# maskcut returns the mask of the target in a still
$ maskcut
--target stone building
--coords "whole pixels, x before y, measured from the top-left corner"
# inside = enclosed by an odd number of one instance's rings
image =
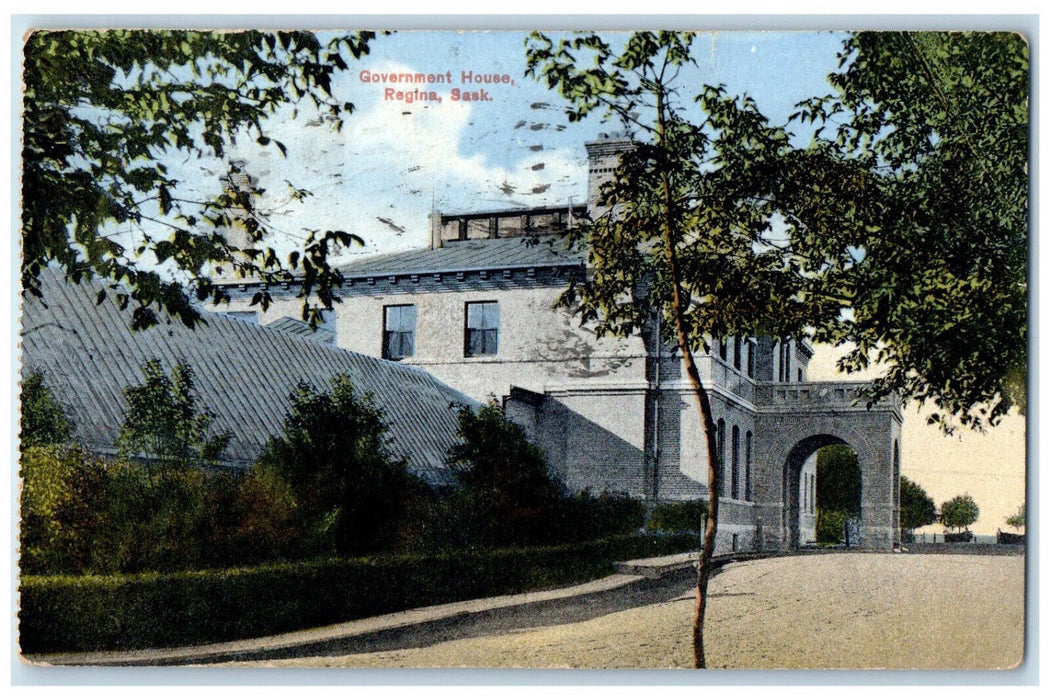
[[[571,277],[587,274],[585,256],[566,248],[561,236],[587,209],[573,206],[432,215],[430,248],[357,260],[342,269],[347,279],[331,325],[339,347],[417,367],[479,401],[497,399],[545,452],[552,469],[573,489],[627,494],[654,503],[707,497],[707,454],[701,426],[678,355],[660,342],[656,321],[635,337],[598,337],[556,304]],[[816,491],[815,452],[825,445],[846,443],[857,452],[862,471],[861,545],[889,549],[898,541],[900,409],[891,401],[868,408],[857,397],[858,383],[807,381],[807,366],[814,350],[805,340],[731,337],[696,359],[712,400],[724,473],[718,546],[719,551],[793,547],[814,540]],[[588,143],[591,202],[627,142]],[[292,314],[300,300],[271,291],[277,300],[260,322]],[[230,285],[233,309],[245,310],[257,286],[249,283]]]

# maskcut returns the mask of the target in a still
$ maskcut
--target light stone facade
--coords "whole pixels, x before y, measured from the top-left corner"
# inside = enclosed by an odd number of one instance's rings
[[[347,283],[335,312],[336,343],[343,348],[379,357],[387,355],[385,319],[388,307],[414,307],[412,352],[398,361],[424,369],[441,381],[480,401],[497,400],[545,453],[552,468],[571,489],[626,494],[652,504],[708,497],[707,447],[692,392],[675,351],[659,342],[655,324],[630,338],[599,337],[556,303],[572,276],[586,274],[584,259],[544,248],[579,215],[569,208],[434,216],[430,251],[390,255],[346,267]],[[724,474],[717,551],[792,548],[815,540],[816,451],[825,445],[846,443],[858,453],[862,474],[861,546],[888,549],[899,542],[899,460],[901,413],[895,401],[882,401],[869,409],[858,395],[859,383],[807,382],[806,367],[813,350],[806,342],[730,338],[697,357],[702,379],[709,392],[718,429]],[[470,304],[491,303],[498,311],[496,351],[470,357]],[[623,143],[589,144],[592,194],[610,174]],[[260,322],[298,314],[300,300],[271,289],[277,300]],[[253,285],[231,285],[232,309],[247,309]]]

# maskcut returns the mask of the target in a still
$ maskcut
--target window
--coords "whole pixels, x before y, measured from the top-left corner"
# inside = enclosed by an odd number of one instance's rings
[[[498,348],[499,318],[499,307],[498,302],[472,302],[466,304],[466,323],[464,353],[466,357],[493,355],[497,354]]]
[[[719,349],[719,353],[721,361],[727,361],[728,351],[728,344],[725,338],[718,339]]]
[[[752,449],[752,434],[749,430],[745,435],[745,490],[744,499],[751,502],[753,496],[752,492],[751,475]]]
[[[755,376],[755,359],[756,345],[754,341],[749,339],[746,344],[747,350],[747,376],[753,379]]]
[[[779,365],[779,371],[778,375],[779,381],[787,383],[791,381],[791,342],[790,338],[785,338],[780,342]]]
[[[741,361],[742,349],[742,339],[738,336],[734,336],[734,354],[733,365],[736,370],[741,370],[742,365]]]
[[[384,307],[384,330],[382,355],[384,359],[397,360],[414,355],[414,341],[416,325],[416,309],[414,305],[397,305]]]
[[[731,435],[732,435],[731,450],[731,497],[735,499],[739,498],[739,459],[740,437],[739,426],[733,425]]]
[[[722,495],[725,495],[725,472],[724,468],[725,462],[725,421],[721,419],[717,423],[717,437],[716,454],[718,465],[718,477],[721,488],[720,490]]]

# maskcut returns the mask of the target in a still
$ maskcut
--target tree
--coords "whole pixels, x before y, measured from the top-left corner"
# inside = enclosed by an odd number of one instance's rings
[[[310,232],[302,251],[292,251],[283,262],[267,239],[270,233],[265,213],[255,209],[253,196],[259,192],[236,164],[229,166],[224,188],[217,177],[213,191],[202,194],[175,174],[172,163],[208,157],[224,158],[229,145],[244,137],[286,153],[286,146],[266,136],[266,119],[286,107],[307,103],[319,109],[337,129],[353,107],[331,95],[332,75],[368,51],[373,31],[337,36],[324,45],[310,32],[93,31],[70,30],[32,32],[24,46],[22,221],[23,257],[21,271],[23,292],[41,296],[38,278],[42,266],[57,264],[74,283],[93,275],[109,281],[122,308],[134,301],[133,327],[155,324],[162,310],[192,327],[201,317],[194,301],[228,301],[223,289],[213,284],[210,275],[223,270],[272,282],[287,281],[299,270],[304,319],[317,323],[321,307],[330,309],[342,277],[326,260],[335,247],[362,242],[357,236],[341,231]],[[242,227],[252,244],[239,250],[222,236],[222,228]],[[252,301],[267,306],[271,297],[264,290]],[[301,198],[309,193],[291,186],[291,196]]]
[[[292,392],[283,435],[272,437],[259,461],[262,466],[276,471],[290,486],[294,495],[299,519],[304,529],[315,532],[321,545],[329,545],[343,555],[360,554],[388,548],[401,528],[400,520],[409,499],[423,484],[408,472],[406,462],[388,454],[386,430],[381,411],[367,395],[356,394],[349,376],[338,375],[331,380],[331,390],[323,393],[303,383]]]
[[[1006,519],[1006,524],[1010,527],[1014,529],[1020,530],[1025,528],[1026,518],[1026,511],[1025,504],[1022,503],[1015,514]]]
[[[448,461],[460,488],[453,497],[471,544],[491,546],[526,545],[550,541],[556,533],[558,511],[564,497],[564,486],[550,475],[543,453],[528,441],[523,431],[506,418],[501,407],[493,401],[475,412],[469,408],[460,409],[459,418],[458,442],[450,448]]]
[[[526,41],[527,72],[566,98],[568,121],[577,121],[596,111],[619,122],[634,137],[634,147],[622,155],[613,179],[602,188],[598,205],[603,209],[590,221],[568,233],[571,244],[586,250],[589,270],[587,279],[573,281],[560,301],[601,334],[625,335],[653,328],[655,315],[663,316],[664,338],[679,351],[702,423],[708,454],[709,515],[699,564],[693,630],[694,664],[705,667],[703,632],[711,558],[717,532],[721,476],[711,402],[693,354],[709,351],[709,339],[751,335],[800,336],[815,313],[838,315],[839,307],[807,293],[806,261],[792,254],[773,228],[776,201],[791,148],[784,130],[770,126],[750,98],[733,99],[722,86],[702,86],[698,98],[704,118],[697,126],[686,119],[674,85],[679,72],[693,63],[690,53],[692,34],[642,31],[627,38],[619,54],[597,34],[555,41],[537,32]]]
[[[816,340],[852,347],[839,364],[849,372],[880,362],[885,371],[873,384],[872,398],[895,393],[937,407],[930,420],[949,430],[956,422],[977,428],[995,424],[1013,405],[1024,409],[1027,353],[1027,244],[1028,240],[1029,54],[1023,35],[984,32],[863,32],[851,35],[840,52],[840,70],[829,77],[837,94],[808,101],[796,116],[819,124],[814,143],[799,162],[812,176],[792,214],[811,255],[826,262],[825,278],[839,280],[832,289],[850,316],[828,319],[816,328]]]
[[[903,475],[900,480],[900,525],[902,529],[908,532],[920,527],[931,524],[937,521],[937,512],[935,504],[923,488]]]
[[[65,409],[57,400],[45,384],[43,374],[34,371],[26,377],[23,383],[20,397],[21,405],[21,419],[20,446],[23,451],[30,447],[56,444],[66,442],[71,438],[74,426]]]
[[[861,473],[856,452],[847,445],[831,445],[821,449],[817,456],[817,507],[822,510],[843,512],[847,517],[856,517],[860,516],[861,492]]]
[[[118,437],[117,444],[122,456],[178,467],[212,462],[220,458],[229,441],[229,434],[209,436],[213,415],[205,408],[201,408],[196,394],[192,369],[189,365],[181,361],[175,364],[169,377],[158,360],[151,360],[142,367],[144,383],[124,388],[123,393],[128,406]]]
[[[959,531],[965,530],[979,518],[979,509],[973,498],[967,494],[963,494],[941,504],[939,520],[947,528]]]
[[[690,62],[690,36],[664,32],[631,34],[618,54],[597,35],[554,41],[538,33],[527,40],[528,71],[569,100],[568,119],[576,122],[596,110],[620,122],[637,139],[600,195],[601,214],[571,235],[574,243],[587,248],[590,276],[571,285],[563,299],[601,333],[626,334],[645,329],[652,313],[662,313],[691,383],[707,440],[711,515],[701,556],[694,620],[695,662],[702,667],[707,566],[718,520],[719,467],[709,398],[695,368],[694,351],[708,351],[707,340],[732,335],[805,336],[847,348],[839,367],[852,372],[880,362],[886,371],[871,385],[870,403],[889,395],[930,402],[941,409],[930,418],[948,429],[953,418],[973,428],[993,424],[1014,405],[1023,405],[1026,329],[1028,57],[1023,39],[1003,34],[859,33],[845,40],[839,72],[829,77],[838,95],[807,100],[794,117],[820,125],[808,148],[792,148],[786,130],[768,125],[751,98],[734,99],[720,86],[700,87],[701,122],[696,126],[683,117],[672,81]]]

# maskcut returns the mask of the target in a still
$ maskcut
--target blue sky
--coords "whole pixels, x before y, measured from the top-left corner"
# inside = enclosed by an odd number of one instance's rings
[[[354,103],[356,109],[338,134],[303,105],[293,120],[290,108],[269,121],[270,133],[288,146],[287,158],[246,138],[232,149],[232,155],[245,160],[267,190],[267,205],[280,212],[272,217],[273,228],[287,241],[275,241],[281,249],[301,239],[305,228],[349,230],[364,237],[368,246],[350,252],[357,255],[426,246],[429,241],[428,215],[433,208],[445,212],[548,205],[582,201],[586,194],[585,142],[620,127],[594,116],[571,125],[563,115],[561,98],[525,75],[524,32],[443,32],[409,31],[376,38],[370,55],[355,62],[333,82],[334,97]],[[836,68],[843,33],[723,31],[698,34],[694,43],[695,69],[680,74],[681,98],[690,105],[703,84],[724,83],[732,93],[751,94],[771,121],[783,123],[799,100],[830,91],[825,77]],[[418,86],[364,82],[361,71],[376,73],[416,72],[452,74],[452,84],[430,86],[442,97],[441,103],[386,99],[385,88],[410,89]],[[463,86],[461,72],[510,75],[510,84]],[[451,88],[486,89],[490,102],[452,101]],[[315,194],[304,203],[289,201],[285,179]],[[222,164],[185,163],[187,181],[202,178],[191,170],[204,166],[214,173]],[[627,34],[605,33],[611,43]]]

